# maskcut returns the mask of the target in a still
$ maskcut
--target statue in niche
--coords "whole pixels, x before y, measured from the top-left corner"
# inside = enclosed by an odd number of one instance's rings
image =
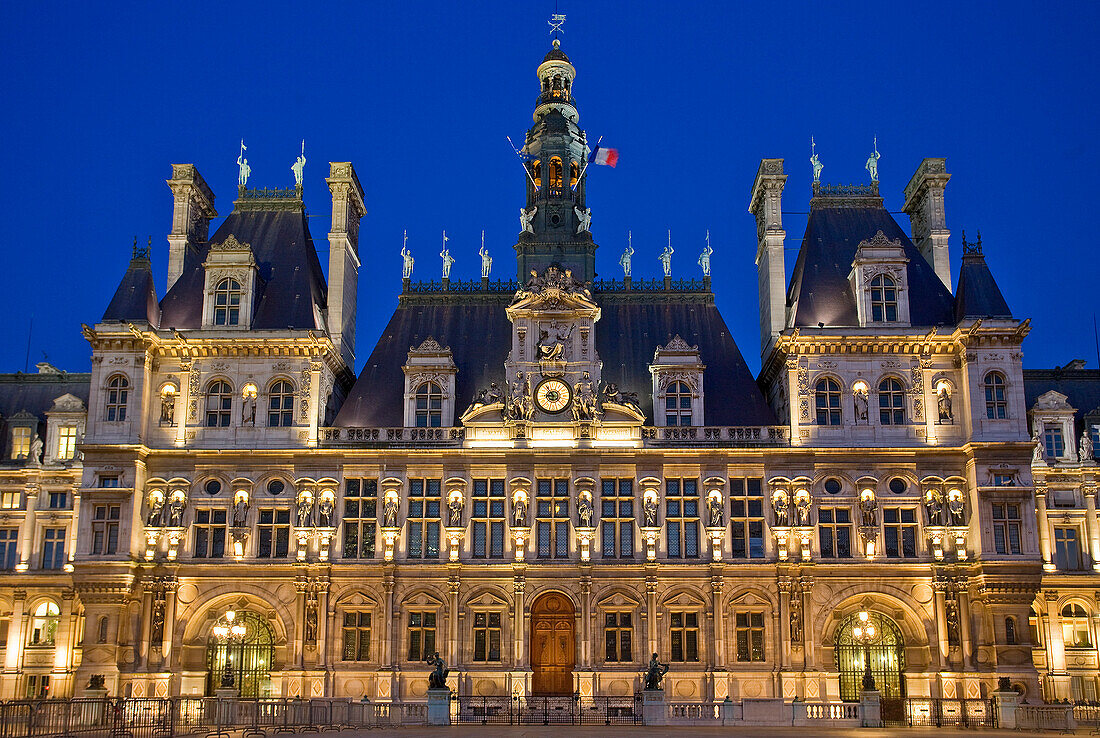
[[[156,527],[160,525],[164,506],[163,497],[159,492],[149,494],[148,503],[149,511],[146,520],[146,524],[151,527]]]
[[[526,521],[528,505],[526,497],[520,496],[514,499],[513,504],[513,525],[518,526],[522,526],[526,525]]]
[[[529,211],[523,208],[520,209],[520,215],[521,231],[524,232],[533,233],[532,223],[538,209],[536,205]]]
[[[571,324],[568,328],[553,320],[545,330],[540,327],[540,337],[536,347],[540,359],[553,360],[566,359],[566,343],[570,338],[577,324]]]
[[[810,524],[809,519],[811,502],[808,495],[804,495],[796,498],[796,502],[795,500],[798,519],[798,524],[801,526],[807,526]]]
[[[157,592],[154,596],[151,617],[151,629],[150,640],[152,644],[160,644],[163,639],[163,635],[165,608],[164,596],[162,592]]]
[[[1033,463],[1041,463],[1046,461],[1045,452],[1045,447],[1039,431],[1037,429],[1032,439],[1033,447]]]
[[[27,459],[27,465],[32,466],[40,466],[42,462],[42,455],[44,447],[44,443],[41,437],[35,433],[32,438],[29,449],[29,453]]]
[[[590,420],[596,417],[599,413],[597,405],[597,396],[588,371],[584,371],[574,387],[573,416],[575,420]]]
[[[318,629],[318,605],[316,595],[311,593],[307,601],[305,617],[304,640],[306,643],[313,644],[317,643]]]
[[[869,495],[861,498],[859,504],[862,520],[862,526],[869,527],[876,526],[876,513],[877,507],[875,498]]]
[[[463,501],[461,497],[455,496],[450,499],[448,504],[449,512],[449,520],[448,525],[452,527],[457,527],[462,525],[462,517]]]
[[[790,514],[788,495],[782,491],[772,497],[772,503],[775,516],[776,526],[783,527],[790,525],[789,513]]]
[[[176,398],[175,392],[167,392],[161,394],[160,413],[160,417],[159,421],[161,424],[170,425],[174,423],[174,417]]]
[[[578,221],[578,226],[577,233],[588,232],[590,231],[591,218],[591,209],[589,208],[582,210],[578,207],[574,207],[574,211]]]
[[[396,495],[391,495],[386,497],[384,505],[384,527],[389,527],[393,528],[398,527],[398,509],[399,503]]]
[[[169,507],[169,527],[182,527],[182,522],[184,510],[186,505],[185,498],[181,495],[177,495],[172,498]]]
[[[1079,441],[1079,462],[1094,461],[1094,448],[1092,439],[1088,427],[1082,434]]]
[[[650,661],[647,667],[645,678],[645,684],[644,688],[647,690],[661,690],[661,680],[669,672],[669,664],[664,664],[658,661],[658,653],[653,653]]]
[[[594,511],[591,501],[587,496],[582,496],[578,505],[578,514],[582,527],[592,527]]]
[[[867,422],[868,418],[868,392],[864,389],[856,389],[854,392],[854,406],[856,419],[861,422]]]
[[[658,507],[655,494],[645,497],[643,504],[643,511],[645,527],[658,527]]]
[[[233,510],[233,524],[236,528],[245,526],[249,509],[249,504],[248,499],[245,495],[241,495],[236,498]]]
[[[877,164],[880,157],[879,153],[877,150],[877,135],[874,140],[874,151],[868,158],[865,167],[870,174],[872,183],[876,183],[879,181]]]
[[[709,527],[719,527],[723,526],[723,506],[722,501],[718,495],[713,495],[708,498],[708,509],[710,518]]]
[[[298,527],[312,527],[313,500],[312,496],[304,495],[298,499]]]
[[[941,385],[937,394],[937,399],[939,419],[941,423],[953,423],[952,403],[949,388],[945,385]]]
[[[942,497],[937,490],[929,490],[926,494],[924,500],[930,526],[935,526],[942,525],[942,520],[943,502]]]
[[[429,675],[429,689],[447,689],[446,680],[450,670],[446,668],[445,663],[440,657],[438,652],[435,652],[425,660],[428,665],[433,667],[433,671]]]
[[[801,592],[795,591],[790,596],[789,614],[790,628],[790,640],[792,644],[800,644],[803,640],[803,626],[802,597]]]
[[[319,523],[320,527],[335,527],[331,524],[333,523],[334,502],[332,497],[326,496],[322,496],[318,507]]]
[[[257,395],[253,392],[249,392],[244,396],[242,410],[242,416],[243,425],[251,427],[255,426],[256,413],[257,407]]]
[[[957,496],[953,495],[948,498],[947,510],[950,516],[950,521],[951,525],[961,525],[965,524],[965,500],[961,494]]]

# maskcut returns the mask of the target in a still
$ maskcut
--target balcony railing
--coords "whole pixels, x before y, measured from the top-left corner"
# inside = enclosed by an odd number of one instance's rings
[[[320,429],[320,441],[327,445],[371,445],[375,444],[420,445],[461,445],[466,431],[463,427],[436,428],[373,427],[355,427],[341,428],[334,427]]]
[[[642,436],[647,445],[703,445],[726,446],[784,446],[789,444],[789,429],[785,426],[672,426],[668,427],[643,427]]]

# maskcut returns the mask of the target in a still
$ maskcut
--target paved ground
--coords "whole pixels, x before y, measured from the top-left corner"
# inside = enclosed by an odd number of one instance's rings
[[[752,736],[765,736],[779,738],[848,738],[899,738],[911,736],[934,738],[1004,738],[1028,735],[1052,735],[1052,733],[1029,733],[1001,730],[967,730],[948,728],[916,728],[870,729],[863,728],[829,729],[782,727],[705,727],[581,726],[564,725],[554,726],[523,726],[490,725],[441,728],[413,727],[398,729],[377,729],[359,732],[324,733],[325,738],[390,735],[405,737],[446,738],[632,738],[660,736],[690,737],[721,736],[747,737]],[[1081,728],[1076,735],[1087,735],[1089,731]]]

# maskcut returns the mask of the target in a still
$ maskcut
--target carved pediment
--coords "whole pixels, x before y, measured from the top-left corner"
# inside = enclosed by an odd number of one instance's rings
[[[409,354],[444,354],[451,355],[451,348],[442,346],[433,336],[429,336],[417,347],[410,347]]]
[[[896,239],[892,240],[887,237],[882,230],[878,230],[876,234],[870,239],[864,240],[859,243],[857,249],[866,247],[873,248],[901,248],[901,243],[900,239]]]
[[[1039,410],[1065,410],[1072,411],[1074,408],[1068,402],[1068,397],[1056,391],[1051,390],[1038,397],[1035,408]]]
[[[615,592],[597,601],[597,607],[604,609],[627,609],[639,607],[641,603],[639,599],[631,597],[619,592]]]
[[[685,592],[679,592],[667,596],[661,603],[665,608],[680,607],[694,607],[705,606],[705,602],[693,593]]]
[[[477,607],[482,608],[501,607],[505,607],[509,606],[509,602],[503,597],[493,592],[485,591],[470,598],[465,602],[465,607]]]
[[[355,591],[342,595],[335,603],[337,607],[371,609],[379,607],[378,601],[362,592]]]
[[[69,392],[55,399],[49,412],[84,412],[85,408],[84,402]]]
[[[435,608],[440,608],[444,605],[442,600],[426,592],[416,592],[408,596],[402,601],[402,605],[406,607],[414,606],[418,607]]]
[[[589,285],[576,280],[570,269],[564,269],[551,265],[541,275],[532,269],[525,285],[515,293],[510,309],[553,310],[596,309]]]
[[[664,347],[659,350],[666,352],[681,352],[698,351],[698,346],[690,346],[679,334],[675,334],[673,338]]]
[[[211,244],[210,251],[220,251],[224,252],[237,251],[237,252],[244,251],[251,253],[251,244],[239,242],[231,233],[226,239],[219,243]]]

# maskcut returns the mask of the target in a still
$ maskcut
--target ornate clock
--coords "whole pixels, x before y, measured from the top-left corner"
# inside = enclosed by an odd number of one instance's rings
[[[535,400],[540,409],[548,413],[555,414],[560,412],[567,408],[571,400],[571,391],[569,385],[559,379],[552,378],[541,382],[535,389]]]

